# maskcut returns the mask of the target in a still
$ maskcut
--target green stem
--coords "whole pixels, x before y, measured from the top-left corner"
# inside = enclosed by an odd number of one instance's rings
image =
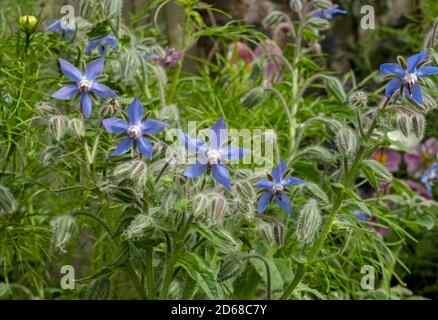
[[[136,273],[131,261],[128,261],[126,265],[127,270],[133,284],[136,290],[138,295],[139,295],[140,299],[146,300],[147,299],[147,295],[146,295],[140,280],[139,279],[137,274]]]
[[[271,271],[268,262],[262,257],[258,255],[254,254],[251,254],[245,257],[247,259],[251,258],[255,258],[260,260],[264,263],[266,271],[267,283],[266,296],[266,300],[271,300],[272,285],[271,284]]]
[[[154,282],[153,263],[153,249],[151,246],[147,246],[146,249],[146,274],[147,286],[148,298],[151,299],[155,299],[155,286]]]

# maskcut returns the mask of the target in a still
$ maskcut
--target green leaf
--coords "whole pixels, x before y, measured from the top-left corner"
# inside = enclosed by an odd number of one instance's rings
[[[238,243],[226,232],[222,230],[218,229],[213,229],[201,223],[194,223],[192,227],[208,240],[212,244],[222,252],[225,253],[231,253],[236,251],[240,247]]]
[[[185,269],[189,275],[199,286],[205,293],[209,299],[218,299],[219,294],[217,286],[216,275],[205,263],[203,259],[192,253],[186,252],[180,256],[175,266],[179,266]]]
[[[374,160],[366,159],[367,160],[362,160],[361,165],[361,169],[362,171],[365,175],[372,186],[376,189],[378,189],[380,180],[381,181],[386,182],[388,182],[392,180],[392,175],[388,170],[388,169],[378,162]]]

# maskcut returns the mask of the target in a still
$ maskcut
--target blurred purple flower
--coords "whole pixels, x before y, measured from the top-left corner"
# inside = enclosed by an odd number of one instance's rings
[[[371,156],[371,158],[377,161],[383,165],[387,167],[387,169],[391,172],[398,172],[401,161],[401,156],[399,152],[393,150],[389,150],[383,149],[379,149],[375,150]]]
[[[315,18],[330,20],[334,19],[333,18],[333,15],[338,14],[347,14],[347,11],[345,10],[340,9],[336,7],[332,7],[332,8],[320,10],[314,13],[313,13],[312,17]]]
[[[128,136],[120,142],[115,151],[111,154],[112,156],[121,155],[127,152],[131,149],[133,144],[135,144],[138,152],[149,159],[152,159],[152,143],[142,136],[146,134],[157,134],[163,131],[167,124],[156,120],[150,119],[142,122],[144,112],[144,108],[137,96],[134,100],[126,109],[129,121],[117,118],[105,119],[102,122],[106,130],[111,133],[124,133]]]
[[[235,63],[236,58],[240,59],[247,62],[248,63],[252,63],[254,60],[254,54],[253,52],[245,43],[241,42],[236,42],[229,44],[228,47],[227,59],[233,63]]]
[[[431,193],[432,195],[432,190],[434,182],[434,181],[438,180],[438,162],[436,162],[427,170],[423,176],[422,175],[421,181],[426,187],[430,194]]]
[[[144,55],[144,59],[149,60],[156,62],[158,62],[162,67],[166,68],[175,66],[181,58],[185,55],[185,51],[183,50],[179,51],[175,51],[175,50],[169,47],[165,47],[163,55],[161,56],[155,53],[148,53]]]
[[[281,81],[282,77],[280,73],[281,71],[281,65],[279,62],[280,59],[275,56],[283,56],[282,49],[273,41],[268,41],[258,45],[254,51],[254,55],[259,58],[266,56],[266,60],[265,75],[268,78],[272,78],[272,81],[275,82]]]
[[[91,55],[93,50],[97,47],[99,52],[100,56],[105,56],[107,49],[108,46],[114,49],[118,48],[117,41],[117,40],[114,34],[110,34],[103,37],[91,39],[88,44],[85,50],[86,55]]]
[[[79,92],[81,96],[81,111],[87,119],[91,114],[92,102],[90,93],[94,93],[97,97],[106,98],[115,97],[116,95],[110,88],[105,85],[95,81],[98,76],[103,72],[104,66],[104,59],[100,58],[91,62],[86,67],[85,75],[84,76],[77,68],[67,61],[63,59],[59,59],[61,70],[64,75],[76,83],[72,84],[69,84],[62,87],[62,88],[52,95],[52,97],[61,100],[72,100]]]
[[[186,149],[191,152],[197,153],[198,157],[197,162],[189,167],[183,174],[186,177],[194,178],[201,175],[209,169],[211,169],[213,177],[217,182],[229,190],[231,189],[231,180],[230,175],[226,167],[223,163],[224,160],[238,160],[251,152],[251,151],[237,147],[233,147],[227,144],[228,131],[223,117],[212,126],[209,131],[209,143],[188,136],[182,132],[180,138],[183,142]]]
[[[300,179],[293,177],[284,177],[285,174],[288,168],[284,160],[281,160],[278,166],[272,170],[272,175],[273,181],[265,179],[261,180],[256,186],[257,189],[266,189],[261,195],[259,200],[257,209],[258,213],[263,213],[271,200],[273,198],[278,205],[289,214],[292,212],[292,207],[291,203],[289,199],[285,193],[285,187],[296,184],[303,183],[304,181]]]
[[[49,21],[49,25],[46,29],[47,32],[54,32],[61,31],[61,38],[64,39],[73,35],[74,35],[75,31],[75,26],[70,24],[63,20],[53,19]]]
[[[409,97],[421,105],[423,104],[423,99],[420,87],[418,83],[419,78],[435,74],[438,74],[438,67],[424,66],[425,61],[427,60],[429,56],[427,52],[423,51],[410,57],[407,60],[407,64],[406,69],[398,63],[385,63],[380,66],[380,70],[383,75],[393,76],[395,78],[388,82],[385,93],[388,98],[399,89],[405,88],[409,95]]]
[[[438,152],[438,139],[434,138],[429,138],[429,139],[413,148],[410,152],[404,155],[404,160],[407,166],[407,169],[410,175],[416,178],[420,178],[424,172],[430,165],[436,161]]]
[[[431,199],[431,193],[422,185],[413,181],[409,180],[403,180],[404,183],[413,191],[419,195],[427,199]]]
[[[371,220],[371,217],[366,214],[362,211],[358,210],[354,210],[356,211],[353,211],[353,214],[359,221],[366,222]]]

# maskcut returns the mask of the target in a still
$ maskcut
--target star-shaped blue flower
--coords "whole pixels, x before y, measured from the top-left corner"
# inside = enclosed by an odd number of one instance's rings
[[[390,97],[396,90],[406,88],[410,98],[422,106],[423,102],[423,99],[420,87],[418,83],[419,78],[435,74],[438,74],[438,67],[424,66],[424,62],[428,59],[428,53],[424,51],[408,57],[406,64],[406,69],[398,63],[385,63],[380,66],[381,73],[384,75],[394,76],[395,78],[388,82],[385,93],[386,97]]]
[[[188,136],[184,133],[182,133],[180,138],[184,143],[185,148],[189,151],[197,154],[197,159],[196,163],[190,166],[183,174],[184,176],[192,178],[198,177],[211,168],[213,178],[220,184],[230,191],[231,187],[231,180],[229,172],[224,163],[229,160],[239,160],[252,151],[237,147],[233,147],[227,144],[228,132],[226,125],[223,118],[222,118],[212,126],[209,131],[209,142],[207,142],[195,139]]]
[[[316,12],[312,15],[313,18],[317,18],[322,19],[331,20],[333,19],[333,15],[338,14],[347,14],[347,11],[345,10],[340,9],[336,7],[332,7],[332,8],[320,10]]]
[[[103,37],[91,39],[88,44],[85,50],[86,55],[91,55],[94,49],[97,47],[100,56],[105,56],[107,50],[107,46],[111,47],[111,48],[115,49],[118,47],[116,38],[114,34],[110,34],[108,35]]]
[[[272,198],[273,198],[279,206],[289,214],[292,212],[292,207],[291,203],[289,199],[285,193],[285,187],[305,182],[299,178],[291,177],[283,177],[288,168],[284,160],[281,160],[278,166],[272,170],[272,177],[273,181],[265,179],[261,180],[256,186],[257,189],[266,189],[261,195],[259,200],[257,209],[258,213],[263,213]]]
[[[167,124],[156,120],[151,119],[141,122],[144,114],[144,108],[137,96],[132,103],[126,108],[126,112],[128,115],[129,120],[114,118],[103,120],[103,124],[106,130],[111,133],[124,133],[128,136],[120,142],[116,149],[111,155],[114,156],[121,155],[129,151],[135,143],[138,152],[149,159],[152,159],[152,143],[143,136],[146,134],[157,134],[163,131]]]
[[[433,182],[434,180],[438,180],[438,163],[434,163],[426,172],[422,177],[421,180],[422,182],[426,187],[430,194],[431,193],[432,193]]]
[[[103,72],[104,66],[104,59],[98,59],[91,62],[86,66],[85,76],[77,68],[67,61],[63,59],[59,59],[61,70],[64,75],[76,83],[66,85],[51,96],[54,98],[64,100],[71,100],[79,93],[81,96],[81,111],[87,119],[91,114],[92,102],[90,94],[93,93],[97,96],[103,98],[115,97],[117,95],[110,88],[103,84],[96,82],[96,78]]]
[[[68,37],[68,36],[72,36],[75,32],[75,26],[69,24],[65,21],[63,20],[53,19],[49,21],[49,25],[46,30],[46,31],[50,32],[54,32],[61,31],[61,38],[64,39]]]

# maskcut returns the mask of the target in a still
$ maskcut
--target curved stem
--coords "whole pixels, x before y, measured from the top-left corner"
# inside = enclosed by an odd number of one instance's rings
[[[260,260],[264,263],[266,271],[267,281],[267,285],[266,300],[271,300],[271,293],[272,291],[271,286],[272,288],[271,281],[271,271],[268,262],[262,257],[258,255],[254,254],[250,254],[243,258],[245,259],[256,258]]]

